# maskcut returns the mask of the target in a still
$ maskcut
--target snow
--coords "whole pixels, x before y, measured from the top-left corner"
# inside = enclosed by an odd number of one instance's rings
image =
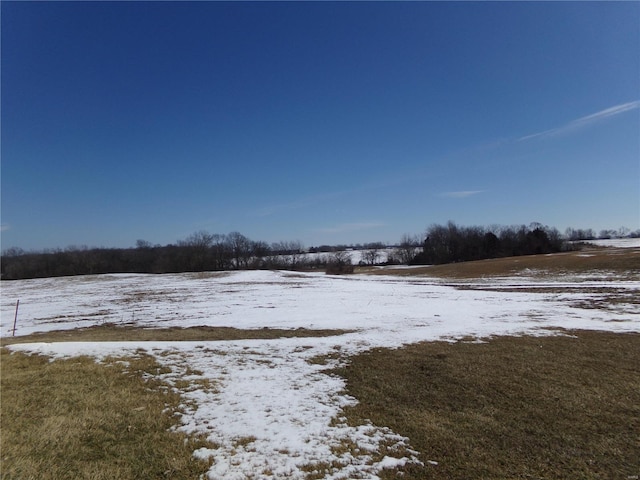
[[[341,410],[357,401],[345,394],[343,379],[327,374],[326,368],[348,361],[349,356],[376,347],[396,347],[420,341],[516,334],[549,335],[556,327],[605,330],[617,332],[640,332],[640,310],[633,300],[640,292],[640,281],[587,275],[550,278],[539,276],[488,279],[450,284],[428,277],[334,276],[285,272],[251,271],[219,274],[108,275],[2,282],[0,332],[4,337],[12,334],[16,300],[21,299],[16,334],[91,326],[109,322],[150,328],[206,325],[253,329],[272,328],[344,329],[351,332],[327,337],[285,338],[266,340],[166,342],[73,342],[12,345],[11,349],[61,357],[88,355],[97,357],[135,355],[140,349],[151,354],[171,370],[159,377],[181,391],[184,401],[178,430],[204,435],[219,448],[200,448],[193,455],[213,460],[208,479],[284,478],[302,479],[315,468],[327,479],[376,478],[382,470],[418,461],[409,441],[382,425],[347,426]],[[615,288],[616,300],[609,309],[584,308],[592,301],[609,294]],[[331,354],[328,366],[309,361],[314,357]]]
[[[367,249],[361,250],[346,250],[343,252],[350,258],[353,265],[366,264],[370,263],[365,258],[365,254],[374,251]],[[334,256],[334,252],[320,252],[316,253],[307,253],[303,255],[303,258],[309,261],[328,261]],[[386,263],[393,254],[395,250],[394,248],[382,248],[377,251],[377,256],[374,263]]]
[[[616,239],[606,239],[588,240],[583,242],[599,246],[607,247],[626,248],[635,248],[640,247],[640,238],[620,238]]]

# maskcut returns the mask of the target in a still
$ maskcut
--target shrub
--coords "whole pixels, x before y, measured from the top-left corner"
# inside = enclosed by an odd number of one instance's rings
[[[339,251],[334,253],[330,256],[328,260],[327,265],[325,272],[327,274],[352,274],[354,271],[354,267],[352,263],[350,255],[345,251]]]

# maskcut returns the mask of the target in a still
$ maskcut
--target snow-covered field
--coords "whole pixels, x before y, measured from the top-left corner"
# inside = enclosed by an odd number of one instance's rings
[[[640,238],[621,238],[617,239],[603,239],[589,240],[584,243],[594,244],[593,245],[605,247],[630,248],[635,247],[640,247]]]
[[[371,255],[375,252],[375,258],[372,264],[382,264],[388,262],[390,258],[394,256],[396,249],[391,247],[387,247],[375,251],[365,249],[361,250],[346,250],[339,252],[345,255],[345,257],[350,259],[353,265],[367,265],[371,264]],[[317,262],[315,261],[325,262],[330,261],[335,254],[331,252],[319,252],[315,253],[304,253],[299,256],[299,261]]]
[[[12,345],[11,349],[56,356],[92,355],[99,358],[109,355],[130,355],[141,349],[154,355],[172,370],[162,378],[180,387],[185,400],[180,430],[204,434],[220,448],[196,450],[195,455],[213,459],[209,479],[284,478],[303,479],[314,467],[332,465],[324,479],[375,478],[382,469],[417,460],[408,442],[383,425],[348,426],[341,416],[341,409],[357,401],[343,393],[344,381],[323,371],[328,367],[308,360],[329,353],[336,363],[372,347],[395,347],[419,341],[515,334],[549,335],[554,327],[605,330],[619,332],[640,331],[640,308],[635,300],[640,294],[640,280],[607,279],[582,276],[578,278],[508,277],[450,285],[434,278],[353,275],[344,277],[290,272],[248,271],[218,274],[106,275],[2,282],[0,333],[6,337],[12,334],[16,300],[20,300],[16,335],[113,323],[152,327],[224,326],[247,329],[274,328],[343,329],[351,332],[328,337],[230,341],[64,343]],[[359,446],[356,450],[334,448],[349,440]],[[386,444],[383,457],[371,455]],[[192,380],[190,387],[183,387],[185,380]]]

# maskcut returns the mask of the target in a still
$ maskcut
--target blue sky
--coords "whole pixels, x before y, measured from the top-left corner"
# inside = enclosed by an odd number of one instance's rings
[[[75,245],[128,247],[141,238],[164,246],[202,229],[216,234],[238,231],[257,241],[301,240],[305,245],[398,241],[403,233],[420,234],[431,224],[452,221],[462,225],[527,224],[534,221],[560,228],[640,228],[640,2],[527,2],[523,3],[421,2],[234,2],[5,2],[1,3],[2,92],[2,248],[42,249]]]

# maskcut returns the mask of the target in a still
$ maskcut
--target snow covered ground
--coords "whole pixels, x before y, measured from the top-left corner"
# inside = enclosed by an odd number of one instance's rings
[[[352,332],[329,337],[231,341],[62,343],[13,345],[12,349],[60,357],[86,354],[101,358],[108,355],[130,355],[141,349],[152,354],[172,370],[162,378],[180,388],[185,400],[180,430],[204,434],[220,448],[196,450],[195,455],[213,459],[209,479],[283,478],[302,479],[315,468],[324,472],[324,479],[375,478],[382,469],[417,460],[408,442],[383,425],[346,426],[341,409],[357,401],[344,393],[344,381],[323,372],[327,367],[308,360],[331,353],[335,363],[372,347],[395,347],[419,341],[525,333],[548,335],[554,327],[607,330],[619,332],[640,331],[640,309],[635,301],[640,293],[640,280],[619,280],[614,277],[546,278],[540,276],[499,278],[452,285],[433,278],[380,276],[332,276],[286,272],[250,271],[217,274],[107,275],[2,282],[0,329],[2,336],[11,336],[16,300],[21,300],[16,335],[110,323],[152,327],[222,326],[251,329],[270,328],[346,329]],[[357,445],[357,449],[336,448],[349,441]],[[604,308],[600,302],[612,296],[616,299]]]
[[[371,263],[369,258],[366,257],[372,254],[373,250],[364,249],[362,250],[357,250],[349,249],[340,253],[345,253],[350,258],[353,265],[367,265]],[[375,250],[376,256],[373,264],[379,264],[387,262],[394,254],[396,249],[391,247]],[[301,256],[304,260],[313,262],[316,261],[329,261],[334,255],[334,253],[328,252],[320,252],[316,253],[306,253]]]
[[[627,248],[640,247],[640,238],[621,238],[617,239],[605,239],[589,240],[584,242],[587,243],[599,246],[608,247]]]

